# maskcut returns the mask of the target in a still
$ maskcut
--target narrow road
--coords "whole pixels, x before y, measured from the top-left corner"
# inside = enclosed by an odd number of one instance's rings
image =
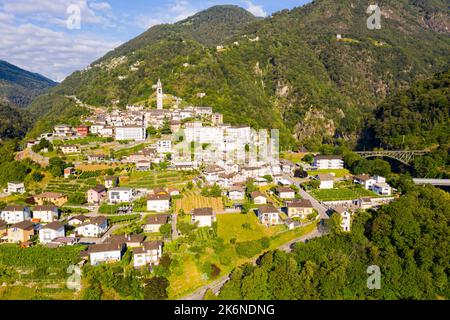
[[[319,214],[321,219],[325,219],[323,220],[329,219],[329,217],[327,213],[328,209],[317,200],[304,190],[300,187],[299,188],[299,194],[300,194],[302,198],[309,200],[310,200],[314,208]]]
[[[179,234],[177,228],[177,219],[178,215],[176,214],[172,214],[171,222],[172,232],[172,240],[176,240],[179,236]]]
[[[198,289],[194,292],[180,299],[181,300],[202,300],[207,290],[211,290],[212,294],[217,294],[225,283],[229,280],[229,274],[213,282]],[[314,238],[323,236],[325,234],[317,228],[315,228],[312,232],[290,241],[284,244],[277,248],[278,249],[286,252],[290,252],[294,243],[300,242],[304,242]],[[255,265],[260,256],[253,259],[253,264]]]

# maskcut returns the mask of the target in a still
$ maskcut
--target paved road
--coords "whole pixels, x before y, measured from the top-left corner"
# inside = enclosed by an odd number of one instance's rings
[[[317,200],[304,190],[301,188],[299,188],[299,194],[300,194],[302,198],[310,200],[314,208],[319,214],[321,219],[329,219],[327,212],[328,209]]]
[[[213,282],[198,289],[194,292],[180,299],[181,300],[202,300],[207,290],[211,290],[212,294],[217,294],[225,283],[229,280],[229,275],[227,275]],[[311,239],[322,236],[325,234],[316,228],[312,232],[295,239],[278,247],[277,249],[288,252],[292,251],[292,244],[299,242],[304,242]],[[259,258],[259,256],[253,259],[254,266]]]

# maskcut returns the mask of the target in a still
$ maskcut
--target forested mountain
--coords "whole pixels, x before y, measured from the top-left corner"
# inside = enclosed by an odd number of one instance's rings
[[[364,299],[383,299],[387,300],[406,299],[448,299],[450,295],[450,288],[448,280],[448,268],[450,259],[448,238],[450,234],[449,224],[450,214],[449,208],[450,200],[448,193],[433,187],[414,187],[410,181],[407,194],[394,202],[375,211],[356,213],[351,234],[344,234],[338,231],[340,222],[335,215],[329,221],[332,234],[305,243],[299,243],[292,253],[276,251],[265,254],[259,261],[257,266],[247,264],[233,271],[229,280],[220,291],[219,299],[293,300]],[[369,266],[378,266],[380,271],[380,289],[369,289],[367,285],[375,283],[368,278],[372,275],[367,271]]]
[[[244,10],[233,6],[217,6],[173,25],[156,26],[95,62],[84,71],[75,72],[47,95],[36,100],[30,107],[31,112],[42,117],[61,109],[63,95],[75,95],[88,104],[108,107],[118,100],[121,107],[129,103],[146,102],[153,93],[152,85],[161,77],[166,92],[183,98],[188,103],[213,106],[214,110],[224,114],[224,120],[236,124],[248,123],[255,127],[271,127],[281,129],[282,146],[304,143],[310,150],[324,142],[329,142],[338,138],[355,141],[361,130],[364,118],[390,94],[407,88],[418,79],[429,77],[445,68],[449,62],[450,40],[447,27],[448,9],[444,0],[425,1],[409,0],[384,1],[380,3],[382,13],[381,30],[369,30],[366,25],[368,1],[340,1],[322,0],[291,10],[285,10],[265,19],[256,19]],[[37,128],[47,128],[59,119],[53,116],[52,121],[41,119]],[[203,99],[196,96],[199,92],[207,93]],[[224,49],[217,50],[216,45],[223,45]],[[343,39],[337,39],[337,34],[341,34]]]
[[[0,59],[0,100],[5,100],[12,105],[19,107],[26,107],[37,95],[41,94],[50,88],[56,85],[57,83],[41,75],[24,70]]]
[[[31,119],[27,112],[10,106],[8,103],[0,101],[0,140],[18,138],[23,138],[29,129],[31,125]]]
[[[374,133],[376,144],[380,143],[384,146],[391,149],[396,148],[419,149],[438,144],[445,144],[449,142],[450,132],[450,70],[436,75],[431,79],[423,80],[416,83],[409,89],[396,94],[389,98],[379,106],[375,112],[375,116],[373,121],[371,121],[370,126]]]

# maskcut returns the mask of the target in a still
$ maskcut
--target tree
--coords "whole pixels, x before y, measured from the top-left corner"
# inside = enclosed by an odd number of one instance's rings
[[[147,300],[164,300],[168,298],[167,289],[169,286],[169,282],[167,278],[163,277],[158,277],[158,276],[152,278],[145,283],[144,290],[144,299]]]
[[[314,160],[314,155],[312,154],[307,154],[302,158],[302,162],[303,161],[307,163],[312,164]]]
[[[172,235],[171,234],[172,229],[171,224],[164,224],[160,226],[159,232],[162,234],[164,238],[168,238]]]

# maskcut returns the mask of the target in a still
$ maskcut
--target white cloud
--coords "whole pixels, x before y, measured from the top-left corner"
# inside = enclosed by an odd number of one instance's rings
[[[14,26],[0,22],[0,28],[4,34],[0,41],[0,58],[16,65],[30,71],[40,73],[53,79],[59,81],[63,79],[74,70],[81,69],[121,43],[116,42],[110,42],[86,35],[69,35],[63,32],[59,32],[55,31],[28,23]]]
[[[246,8],[247,11],[258,17],[266,17],[267,15],[267,14],[263,7],[260,5],[253,4],[251,1],[245,1],[247,7]]]
[[[107,2],[93,2],[89,4],[89,5],[92,9],[102,11],[107,11],[112,9],[111,5]]]

